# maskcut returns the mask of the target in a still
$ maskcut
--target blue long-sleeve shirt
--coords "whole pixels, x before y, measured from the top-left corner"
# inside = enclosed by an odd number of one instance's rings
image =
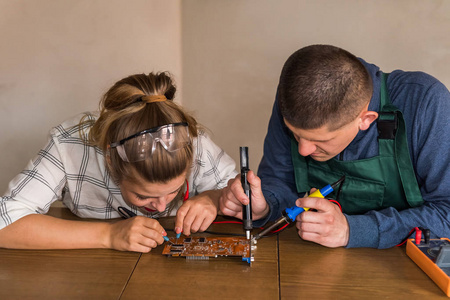
[[[349,241],[347,247],[362,247],[387,248],[395,246],[416,226],[430,229],[432,237],[450,237],[450,94],[446,87],[435,78],[422,72],[405,72],[397,69],[388,76],[387,87],[391,103],[402,111],[406,126],[408,146],[414,170],[424,202],[422,206],[399,211],[393,208],[389,208],[377,211],[369,211],[362,215],[345,215],[349,225]],[[294,206],[296,201],[300,196],[296,189],[291,153],[289,132],[283,121],[276,99],[264,144],[264,154],[258,169],[258,175],[261,179],[263,192],[271,211],[265,218],[255,222],[256,227],[280,217],[283,209]],[[352,142],[336,157],[345,161],[368,158],[378,155],[378,147],[376,122],[373,122],[368,130],[360,131]],[[369,110],[379,112],[381,72],[378,67],[361,60],[372,77],[374,90],[369,106]]]

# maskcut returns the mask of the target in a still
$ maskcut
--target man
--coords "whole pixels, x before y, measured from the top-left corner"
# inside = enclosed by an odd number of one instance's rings
[[[259,167],[258,177],[251,171],[248,176],[252,191],[252,206],[255,225],[261,225],[279,218],[284,209],[295,205],[312,209],[297,216],[296,225],[300,238],[330,247],[363,247],[388,248],[397,245],[415,226],[430,229],[431,237],[449,237],[450,229],[450,94],[446,87],[436,79],[422,72],[406,72],[398,70],[386,75],[376,66],[365,61],[342,49],[327,45],[312,45],[296,51],[286,62],[281,73],[278,91],[264,145],[264,155]],[[224,214],[241,218],[241,204],[248,204],[237,177],[229,183],[220,200],[221,210]],[[329,194],[341,204],[342,209],[326,199],[303,197],[312,188],[319,188],[336,181],[345,174],[345,179],[337,193]]]

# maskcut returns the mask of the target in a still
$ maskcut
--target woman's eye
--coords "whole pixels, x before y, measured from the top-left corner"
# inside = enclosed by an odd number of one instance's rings
[[[144,196],[136,195],[137,199],[142,200],[146,200],[150,198]]]

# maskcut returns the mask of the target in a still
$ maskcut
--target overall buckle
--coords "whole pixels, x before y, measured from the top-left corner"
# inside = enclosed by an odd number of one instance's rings
[[[398,125],[397,112],[380,112],[380,115],[377,121],[378,134],[378,139],[395,139],[395,136]]]

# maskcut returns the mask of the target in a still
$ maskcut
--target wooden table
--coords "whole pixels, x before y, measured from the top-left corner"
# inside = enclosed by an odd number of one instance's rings
[[[281,299],[422,299],[448,299],[440,289],[406,254],[406,247],[396,247],[389,249],[355,248],[351,249],[339,248],[329,248],[301,240],[293,227],[279,234],[280,280]]]
[[[0,299],[94,299],[119,299],[140,258],[141,253],[124,252],[100,249],[72,250],[20,250],[0,249]],[[67,209],[59,208],[52,208],[49,215],[66,219],[80,220]]]
[[[251,267],[239,258],[232,257],[224,258],[215,258],[205,261],[193,261],[178,257],[162,257],[162,246],[147,254],[143,254],[123,295],[123,299],[148,299],[152,298],[185,299],[278,299],[279,295],[277,239],[262,239],[254,253],[257,258]],[[230,232],[243,233],[241,224],[219,224],[210,226],[210,230],[218,232]],[[165,228],[174,228],[167,222],[161,222]],[[200,234],[205,237],[209,234]]]
[[[328,248],[300,240],[294,228],[288,228],[277,236],[259,239],[255,253],[255,260],[251,266],[237,258],[216,258],[205,261],[191,261],[183,258],[162,256],[162,245],[146,254],[97,249],[77,250],[16,250],[0,249],[0,299],[192,299],[385,299],[449,299],[407,256],[403,247],[382,250],[362,248],[358,249]],[[208,229],[213,231],[242,233],[242,226],[237,224],[215,224]],[[64,209],[52,209],[51,215],[72,219],[77,219]],[[166,229],[173,228],[173,219],[161,220]]]

